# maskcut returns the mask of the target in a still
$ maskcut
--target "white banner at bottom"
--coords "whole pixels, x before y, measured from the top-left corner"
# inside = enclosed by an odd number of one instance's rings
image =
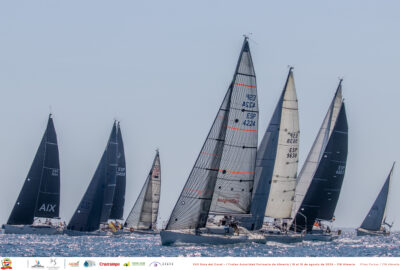
[[[69,269],[149,269],[153,268],[172,269],[202,269],[206,270],[210,269],[218,269],[222,270],[227,269],[260,269],[283,270],[291,269],[296,270],[323,269],[327,270],[336,269],[363,269],[367,270],[388,269],[400,269],[400,258],[386,257],[81,257],[1,257],[1,270],[12,269],[22,270],[25,269],[46,269],[50,270]]]

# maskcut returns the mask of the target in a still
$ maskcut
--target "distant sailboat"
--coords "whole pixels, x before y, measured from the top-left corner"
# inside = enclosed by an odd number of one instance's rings
[[[52,115],[50,114],[48,120],[47,127],[21,191],[15,204],[7,223],[3,227],[5,233],[20,234],[57,234],[63,230],[59,224],[60,184],[60,173],[59,156],[56,132],[54,126]],[[46,219],[48,222],[44,222],[40,219]]]
[[[265,133],[257,153],[255,180],[255,190],[252,201],[251,208],[251,212],[252,216],[243,218],[244,224],[248,229],[255,230],[262,229],[268,241],[289,242],[299,242],[304,237],[300,234],[289,233],[286,219],[291,219],[291,213],[293,205],[297,174],[298,163],[299,133],[298,103],[294,81],[292,68],[290,68],[284,88],[266,132]],[[274,224],[266,227],[262,227],[264,223],[264,217],[274,218]]]
[[[257,148],[258,109],[256,79],[247,37],[245,37],[234,76],[200,153],[168,221],[166,228],[160,232],[161,240],[163,245],[169,245],[177,242],[219,244],[225,244],[254,241],[260,241],[265,243],[264,237],[255,235],[249,232],[238,235],[234,235],[229,228],[220,228],[212,225],[207,226],[209,215],[226,216],[248,215],[250,211],[250,204],[253,187],[256,154]]]
[[[130,232],[145,233],[153,234],[157,233],[157,220],[159,208],[160,195],[161,181],[161,172],[159,151],[157,150],[152,166],[146,180],[138,197],[124,225],[125,229]]]
[[[295,204],[292,215],[294,219],[291,226],[291,230],[308,230],[304,240],[314,240],[329,241],[337,237],[332,235],[328,226],[326,230],[319,229],[313,230],[314,225],[321,225],[320,221],[330,221],[334,220],[334,213],[341,189],[345,172],[347,158],[348,142],[348,128],[344,101],[342,98],[342,81],[341,79],[338,88],[317,136],[300,173],[297,182],[295,197]]]
[[[356,230],[358,236],[368,235],[373,236],[377,236],[381,235],[385,236],[390,235],[390,229],[393,225],[386,223],[386,211],[389,192],[391,180],[393,175],[394,163],[391,170],[374,203],[371,208],[360,227]]]
[[[118,164],[116,172],[116,184],[114,194],[113,202],[111,210],[109,217],[109,225],[114,232],[115,232],[122,228],[120,226],[123,220],[124,207],[125,203],[126,181],[126,165],[125,158],[124,147],[120,125],[118,121],[117,132],[117,142],[118,146],[117,159],[117,164]]]
[[[118,129],[117,122],[115,121],[105,150],[99,164],[93,177],[78,207],[64,232],[70,235],[83,235],[88,234],[101,235],[105,235],[106,231],[99,231],[101,223],[104,226],[108,226],[107,222],[109,218],[113,204],[114,195],[116,184],[117,165],[118,159],[118,143],[117,138]]]

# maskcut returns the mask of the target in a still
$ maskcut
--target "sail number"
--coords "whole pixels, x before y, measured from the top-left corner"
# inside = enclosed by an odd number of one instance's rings
[[[243,125],[248,126],[256,126],[256,121],[252,119],[256,118],[257,114],[252,112],[250,112],[246,114],[246,117],[247,119],[243,121]]]
[[[298,148],[296,147],[291,147],[289,150],[288,154],[287,152],[287,158],[297,158],[297,154]]]
[[[289,144],[293,144],[298,143],[298,138],[299,132],[290,132],[287,134],[291,137],[287,139],[287,143]]]
[[[243,107],[250,108],[254,108],[255,106],[255,102],[251,102],[243,101],[242,106]]]
[[[343,175],[345,172],[345,166],[341,165],[339,166],[338,167],[336,173],[338,175]]]

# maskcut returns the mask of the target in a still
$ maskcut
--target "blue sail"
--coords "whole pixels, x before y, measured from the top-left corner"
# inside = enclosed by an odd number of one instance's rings
[[[390,184],[393,172],[394,164],[393,164],[392,168],[382,188],[379,193],[379,194],[367,215],[364,220],[361,226],[361,228],[368,230],[375,231],[379,231],[383,222],[385,217],[387,201],[388,197]]]

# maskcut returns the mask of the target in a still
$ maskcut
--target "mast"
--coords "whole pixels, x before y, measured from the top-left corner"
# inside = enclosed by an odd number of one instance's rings
[[[393,165],[388,176],[385,181],[375,201],[364,220],[360,227],[367,230],[375,231],[379,231],[386,217],[387,204],[390,187],[394,167],[395,163]]]
[[[232,82],[230,85],[205,142],[178,200],[173,210],[166,228],[168,230],[205,228],[209,213],[216,214],[248,214],[250,209],[250,203],[253,186],[255,161],[257,144],[258,110],[256,79],[247,37],[245,37]]]
[[[109,219],[120,220],[124,219],[123,218],[124,206],[125,202],[126,182],[126,169],[124,147],[122,136],[122,133],[120,127],[120,122],[118,122],[117,127],[117,142],[118,150],[117,154],[118,166],[116,172],[116,185],[114,193],[113,203]]]
[[[99,229],[101,222],[107,222],[111,210],[116,179],[117,155],[117,125],[115,121],[105,150],[93,177],[78,207],[70,221],[67,228],[70,230],[83,231],[94,231]]]
[[[160,151],[156,150],[156,155],[153,161],[151,169],[139,195],[125,223],[124,227],[131,227],[135,229],[146,230],[154,230],[156,229],[159,206],[160,197],[161,179],[161,172],[159,152]]]
[[[342,80],[340,80],[336,93],[316,139],[299,176],[296,191],[295,200],[296,204],[293,210],[293,216],[295,220],[292,224],[292,230],[294,224],[301,229],[307,228],[307,231],[311,231],[315,220],[332,220],[334,212],[340,193],[346,167],[348,143],[348,129],[347,120],[344,102],[342,98]]]
[[[52,115],[50,113],[48,120],[47,126],[36,154],[23,186],[16,202],[9,218],[7,224],[12,225],[27,225],[33,223],[34,217],[55,218],[59,217],[60,189],[60,173],[59,156],[56,132],[55,131]]]
[[[263,223],[264,216],[276,218],[290,218],[293,202],[297,174],[299,141],[299,128],[298,105],[296,92],[293,75],[293,68],[290,67],[286,81],[273,115],[266,131],[264,135],[257,153],[255,183],[256,190],[253,196],[251,207],[251,226],[247,225],[248,229],[260,229]]]

